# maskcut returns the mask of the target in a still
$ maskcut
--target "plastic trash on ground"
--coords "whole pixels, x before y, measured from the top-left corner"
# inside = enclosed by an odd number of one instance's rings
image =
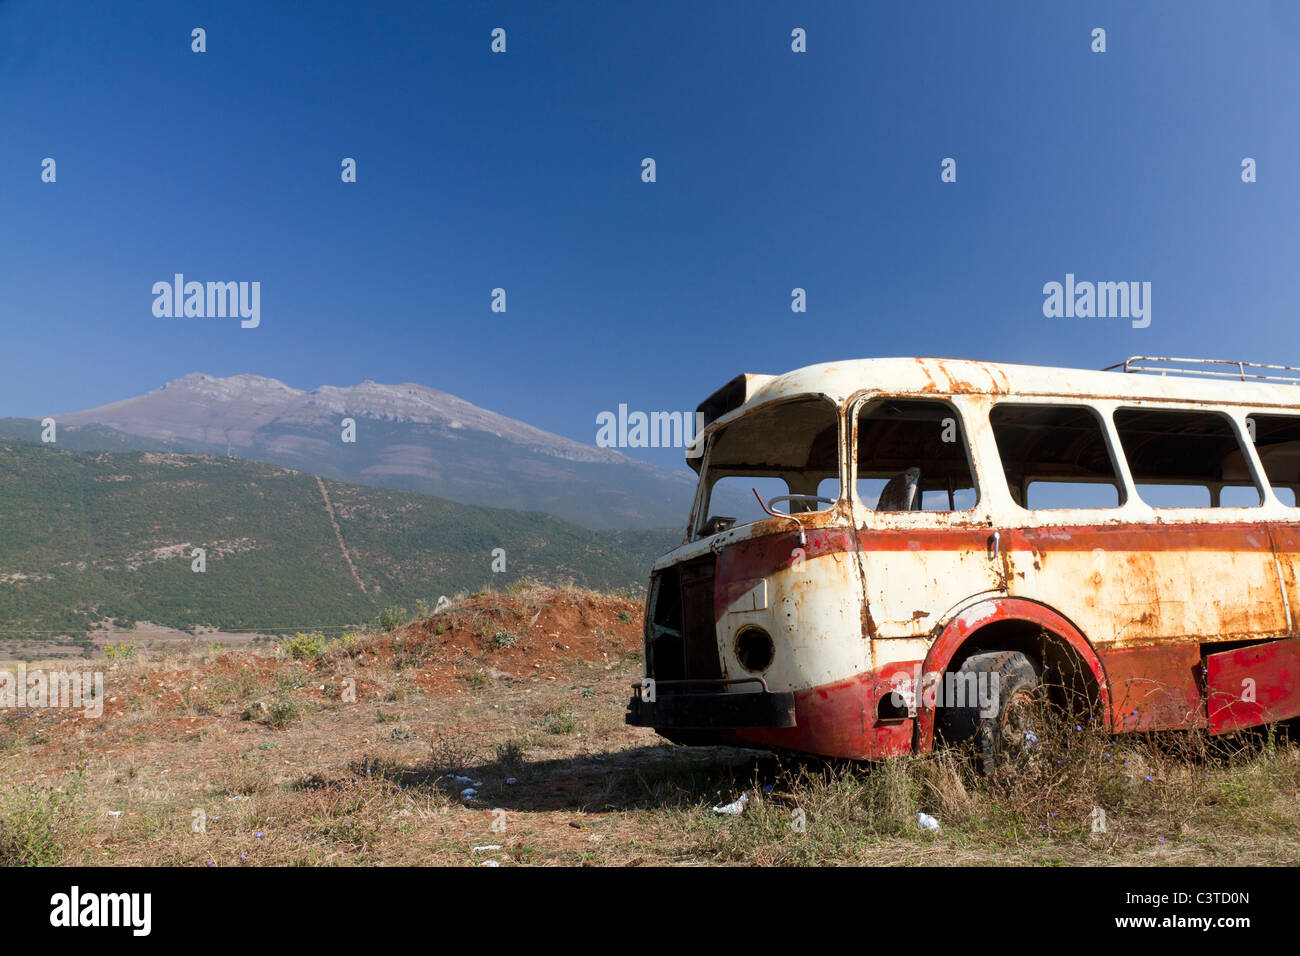
[[[750,799],[748,793],[744,793],[735,801],[724,806],[716,806],[712,808],[715,813],[733,815],[739,815],[743,813],[749,804]]]

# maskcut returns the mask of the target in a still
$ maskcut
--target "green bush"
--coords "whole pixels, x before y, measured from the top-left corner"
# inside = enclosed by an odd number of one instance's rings
[[[108,660],[115,663],[128,661],[136,659],[138,651],[134,641],[128,642],[123,641],[119,643],[112,643],[104,645],[104,651]]]
[[[381,629],[387,632],[395,630],[406,622],[410,616],[404,608],[392,606],[385,609],[379,614],[378,624]]]
[[[283,651],[294,660],[312,660],[321,658],[329,644],[320,632],[311,632],[310,634],[296,633],[294,637],[283,644]]]
[[[577,728],[577,720],[568,705],[563,703],[555,705],[547,710],[544,715],[543,724],[547,732],[556,735],[565,735],[573,733]]]

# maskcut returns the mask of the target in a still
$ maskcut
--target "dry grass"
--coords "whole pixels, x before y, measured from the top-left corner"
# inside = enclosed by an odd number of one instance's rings
[[[630,683],[640,674],[633,644],[640,610],[631,602],[603,604],[563,635],[540,629],[557,592],[526,591],[515,595],[480,595],[420,625],[364,636],[309,659],[200,651],[121,664],[106,673],[106,711],[99,721],[48,712],[0,716],[0,864],[234,865],[479,864],[490,858],[503,865],[772,864],[1296,864],[1300,856],[1300,747],[1259,734],[1220,741],[1193,734],[1121,738],[1063,724],[1044,734],[1037,755],[1013,777],[988,780],[954,751],[867,765],[784,758],[728,748],[679,749],[621,721]],[[743,816],[723,816],[711,809],[749,791],[754,801]],[[512,663],[549,650],[554,654],[542,671]],[[938,834],[917,828],[918,811],[940,820]],[[287,723],[271,716],[280,705],[293,710]],[[1097,810],[1105,812],[1105,830],[1093,831]],[[505,629],[518,641],[494,640]]]

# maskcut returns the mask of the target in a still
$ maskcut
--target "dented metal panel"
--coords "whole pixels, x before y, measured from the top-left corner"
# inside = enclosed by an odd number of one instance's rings
[[[1211,654],[1206,657],[1206,679],[1208,687],[1208,721],[1211,732],[1217,734],[1300,716],[1300,639],[1287,639]]]

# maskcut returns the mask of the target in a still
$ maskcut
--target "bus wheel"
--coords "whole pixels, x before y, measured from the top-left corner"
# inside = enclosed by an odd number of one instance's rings
[[[980,769],[989,777],[999,771],[1013,772],[1032,763],[1044,729],[1044,702],[1040,677],[1034,663],[1025,654],[1009,651],[974,654],[963,662],[957,673],[964,686],[969,686],[965,675],[976,675],[975,689],[978,699],[974,706],[948,706],[941,708],[941,730],[947,742],[973,741]]]

